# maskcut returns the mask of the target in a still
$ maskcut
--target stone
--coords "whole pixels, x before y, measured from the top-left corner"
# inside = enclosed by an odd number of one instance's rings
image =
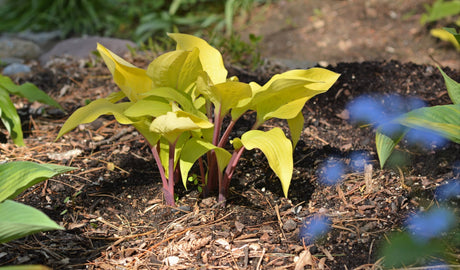
[[[18,58],[27,60],[36,59],[40,55],[41,51],[40,47],[38,45],[31,41],[14,38],[9,39],[7,38],[2,38],[0,41],[0,60],[6,58]]]
[[[31,68],[28,66],[23,64],[17,63],[12,63],[5,67],[2,73],[3,75],[7,76],[23,74],[26,74],[31,72]]]
[[[290,219],[286,221],[283,225],[283,230],[287,232],[290,232],[296,229],[297,227],[297,222],[296,222],[292,219]]]
[[[118,55],[122,56],[128,52],[129,52],[128,45],[134,48],[137,45],[132,41],[114,38],[91,36],[92,37],[72,38],[68,39],[57,43],[51,50],[41,56],[40,56],[39,60],[42,65],[44,65],[50,60],[54,57],[70,56],[76,59],[83,59],[91,57],[91,52],[96,51],[97,43],[100,43],[113,52]]]

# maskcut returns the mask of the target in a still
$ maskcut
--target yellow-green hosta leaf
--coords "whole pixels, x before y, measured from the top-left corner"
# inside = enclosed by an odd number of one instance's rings
[[[151,79],[147,75],[145,70],[140,68],[136,67],[115,54],[98,43],[97,48],[108,68],[112,74],[115,82],[131,101],[138,101],[138,94],[146,92],[153,88],[153,84]]]
[[[154,133],[150,131],[150,127],[151,121],[141,120],[142,121],[135,122],[132,124],[136,129],[137,131],[143,135],[143,136],[148,142],[150,146],[151,147],[156,145],[161,136],[157,133]]]
[[[175,40],[177,44],[176,50],[185,50],[190,51],[194,48],[199,48],[199,56],[203,69],[209,76],[213,84],[221,83],[226,81],[227,73],[228,73],[224,65],[221,53],[216,49],[211,46],[204,40],[194,36],[185,34],[177,33],[169,33],[168,36]]]
[[[431,29],[430,32],[431,35],[444,41],[449,42],[458,50],[460,50],[460,45],[457,40],[455,36],[451,33],[445,30],[440,28],[441,29]]]
[[[182,150],[180,158],[180,169],[184,186],[186,188],[188,174],[190,170],[198,158],[199,158],[208,152],[214,150],[216,155],[219,169],[222,172],[228,164],[231,158],[231,154],[227,151],[214,145],[199,138],[192,138],[187,141]]]
[[[169,112],[154,119],[150,127],[150,131],[158,133],[165,137],[170,143],[174,143],[181,134],[185,131],[189,131],[197,129],[203,129],[212,128],[213,124],[208,121],[198,117],[192,114],[182,111],[177,111],[173,112]]]
[[[457,82],[449,77],[442,69],[438,67],[438,68],[442,75],[444,79],[448,93],[448,94],[450,98],[454,104],[460,104],[460,83]]]
[[[145,98],[134,103],[123,112],[128,117],[135,118],[139,117],[148,116],[157,117],[166,113],[172,111],[171,105],[167,102],[163,100],[163,101],[157,99]]]
[[[16,239],[38,232],[52,230],[62,230],[64,229],[53,221],[42,212],[32,207],[10,200],[4,200],[0,205],[0,243],[4,243]]]
[[[197,77],[203,71],[199,58],[199,50],[194,47],[191,51],[182,50],[178,50],[166,53],[158,57],[148,66],[147,73],[152,80],[156,88],[159,87],[170,87],[184,92],[190,85],[195,82]]]
[[[202,74],[197,81],[197,91],[203,95],[204,97],[212,102],[218,111],[220,111],[220,116],[222,117],[228,113],[232,109],[236,107],[242,107],[248,103],[252,94],[251,88],[248,84],[234,81],[229,81],[221,83],[214,85],[207,83],[208,79],[206,74]]]
[[[287,198],[288,191],[292,177],[293,171],[293,150],[291,141],[286,137],[283,131],[279,128],[274,128],[271,130],[266,132],[258,130],[251,130],[243,134],[241,138],[241,141],[245,148],[249,150],[256,148],[260,149],[266,157],[270,166],[280,179],[284,194]]]
[[[293,147],[294,150],[295,148],[297,143],[300,139],[301,134],[303,130],[304,124],[304,118],[301,110],[296,117],[287,120],[289,127],[290,130]]]
[[[165,172],[165,176],[169,179],[169,149],[171,145],[169,141],[165,138],[161,138],[160,141],[160,151],[159,156]],[[190,138],[189,134],[183,133],[182,133],[177,140],[174,146],[174,168],[176,168],[180,156],[184,145]]]
[[[251,102],[251,107],[257,111],[257,121],[260,124],[271,118],[290,119],[296,117],[303,107],[306,101],[318,94],[325,92],[330,88],[340,75],[328,70],[320,68],[314,68],[307,70],[293,70],[280,74],[276,75],[265,85],[260,88],[251,86],[255,93]]]
[[[106,99],[98,99],[85,106],[78,109],[69,117],[62,127],[57,137],[58,138],[70,131],[79,125],[89,123],[95,120],[102,115],[114,115],[117,121],[122,124],[131,124],[134,122],[123,114],[125,110],[133,104],[130,102],[120,103],[114,104]]]
[[[160,87],[152,90],[142,95],[142,96],[149,97],[154,97],[152,96],[164,98],[170,102],[178,103],[181,107],[182,110],[193,113],[196,113],[197,109],[196,109],[190,96],[186,93],[182,91],[169,87]]]

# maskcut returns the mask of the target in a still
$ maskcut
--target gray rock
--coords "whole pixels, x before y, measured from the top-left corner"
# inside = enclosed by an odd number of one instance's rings
[[[297,227],[297,222],[292,219],[290,219],[286,221],[283,225],[283,230],[287,232],[290,232],[296,229]]]
[[[6,38],[2,38],[0,41],[0,60],[6,58],[18,58],[28,60],[32,59],[36,59],[40,55],[41,51],[40,47],[38,45],[31,41],[14,38],[10,39]]]
[[[22,74],[26,74],[31,72],[31,68],[28,66],[23,64],[17,63],[13,63],[5,67],[2,73],[4,74],[2,75],[8,76]]]
[[[22,38],[20,39],[28,40],[32,41],[41,46],[44,46],[49,43],[53,41],[58,39],[61,35],[61,31],[57,30],[58,31],[44,32],[37,32],[37,33],[29,31],[24,31],[17,34],[17,37]]]
[[[132,47],[136,47],[136,44],[134,42],[127,40],[113,38],[99,37],[84,37],[82,38],[72,38],[62,41],[58,43],[48,52],[40,56],[39,60],[42,65],[44,65],[50,60],[54,57],[61,57],[67,55],[72,57],[76,59],[82,59],[91,57],[91,53],[96,50],[97,43],[100,43],[110,50],[116,54],[121,56],[128,52],[128,45]]]

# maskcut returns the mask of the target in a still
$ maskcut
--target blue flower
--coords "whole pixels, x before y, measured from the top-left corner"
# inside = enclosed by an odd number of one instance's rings
[[[369,164],[369,156],[367,152],[361,151],[355,151],[351,153],[350,158],[350,166],[353,171],[358,172],[363,172],[366,165]]]
[[[455,222],[456,217],[450,210],[443,208],[436,208],[424,213],[418,213],[409,217],[406,221],[406,226],[413,237],[415,241],[420,241],[424,242],[429,240],[440,236],[444,233],[448,232],[449,230]]]
[[[435,198],[439,201],[442,201],[460,197],[460,180],[458,179],[450,179],[452,180],[448,181],[444,184],[436,188],[435,194]]]
[[[441,260],[437,260],[437,261],[432,262],[427,265],[426,265],[424,269],[429,270],[449,270],[451,269],[445,262]]]
[[[345,172],[346,167],[344,162],[340,160],[333,158],[329,158],[321,165],[317,172],[320,183],[327,185],[334,185],[338,183],[342,178]]]
[[[416,129],[412,129],[406,134],[406,138],[410,144],[416,145],[417,144],[427,148],[432,148],[441,147],[447,144],[447,139],[435,132],[431,130],[424,128],[418,128]]]
[[[299,230],[299,237],[302,244],[309,245],[313,244],[316,240],[325,234],[330,230],[332,222],[328,217],[317,214],[309,218],[306,218],[303,223]]]
[[[381,103],[374,98],[366,95],[364,95],[357,98],[347,105],[347,109],[349,113],[350,120],[353,122],[363,123],[368,124],[377,123],[378,125],[388,121],[389,120],[384,114],[384,108]]]

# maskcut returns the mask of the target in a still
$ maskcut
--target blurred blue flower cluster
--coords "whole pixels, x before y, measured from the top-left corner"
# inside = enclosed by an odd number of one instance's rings
[[[410,111],[423,107],[427,105],[423,100],[413,97],[404,98],[394,94],[390,95],[376,96],[365,95],[358,97],[348,104],[347,109],[351,123],[370,124],[379,128],[383,134],[392,137],[400,133],[405,132],[405,128],[393,120]],[[428,129],[419,128],[421,129],[412,129],[407,132],[406,137],[409,144],[414,145],[418,145],[429,148],[442,147],[449,141],[443,137]]]
[[[406,221],[406,226],[412,237],[414,241],[425,243],[426,242],[433,238],[440,237],[445,233],[447,233],[455,224],[456,219],[455,214],[451,211],[445,208],[435,208],[430,210],[427,212],[420,212],[410,216]]]
[[[327,216],[317,214],[313,216],[305,219],[299,231],[299,237],[302,244],[306,245],[310,245],[314,243],[318,239],[328,232],[330,230],[332,222]]]
[[[350,161],[348,166],[341,158],[337,157],[330,157],[325,160],[319,167],[317,171],[318,180],[322,184],[331,186],[337,184],[342,180],[345,173],[350,171],[360,173],[364,171],[366,165],[370,163],[370,154],[365,151],[354,151],[349,155]]]

